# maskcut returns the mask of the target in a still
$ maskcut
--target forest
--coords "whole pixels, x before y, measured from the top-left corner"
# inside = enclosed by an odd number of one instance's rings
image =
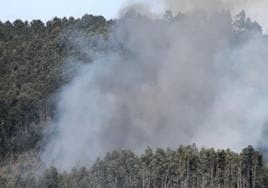
[[[0,186],[11,188],[15,187],[22,188],[34,187],[51,188],[71,188],[75,187],[80,188],[92,187],[101,188],[110,188],[114,187],[123,188],[127,187],[140,188],[213,188],[217,187],[222,188],[266,188],[268,185],[268,170],[265,166],[261,154],[250,145],[239,154],[228,149],[224,150],[204,149],[198,150],[194,144],[190,146],[180,146],[176,151],[169,148],[165,150],[159,148],[154,151],[149,146],[143,154],[139,156],[129,150],[120,150],[107,153],[103,159],[97,159],[91,168],[82,167],[73,169],[69,172],[60,172],[54,167],[47,169],[37,178],[35,174],[29,173],[25,177],[19,173],[10,173],[11,169],[6,169],[6,175],[0,176]],[[22,173],[25,166],[20,168]]]
[[[262,154],[250,146],[237,153],[230,150],[198,149],[195,145],[189,146],[181,146],[177,149],[152,149],[148,147],[143,154],[139,155],[129,150],[118,150],[107,153],[104,158],[97,159],[91,167],[83,167],[74,169],[70,172],[62,172],[53,167],[45,170],[38,177],[27,169],[34,164],[24,164],[24,159],[33,156],[41,150],[44,143],[42,143],[43,129],[55,114],[54,94],[65,84],[69,82],[73,74],[65,68],[66,60],[70,57],[75,57],[83,63],[91,63],[91,58],[74,44],[72,39],[81,34],[89,38],[100,37],[104,40],[109,34],[111,28],[118,20],[106,20],[101,16],[85,15],[81,18],[55,18],[45,23],[40,20],[25,21],[19,20],[12,22],[0,22],[0,167],[0,187],[7,188],[17,187],[22,188],[36,187],[53,188],[89,187],[104,188],[115,187],[170,188],[264,188],[268,188],[268,169],[263,159]],[[261,34],[261,28],[259,24],[246,18],[243,10],[238,17],[242,18],[234,22],[234,40],[249,37],[254,33]],[[178,19],[171,17],[170,13],[166,12],[166,19]]]
[[[1,131],[0,142],[0,156],[1,160],[19,153],[23,152],[36,147],[41,138],[41,130],[44,125],[52,115],[53,111],[53,103],[49,101],[49,97],[62,85],[68,80],[68,73],[65,74],[63,64],[66,58],[73,54],[84,61],[90,58],[81,53],[69,42],[67,36],[72,35],[71,31],[87,33],[88,34],[106,34],[110,23],[100,16],[85,15],[80,19],[68,18],[63,19],[55,18],[45,24],[39,20],[34,20],[29,23],[17,20],[12,23],[8,22],[0,23],[0,71],[1,76],[0,85],[0,126]]]

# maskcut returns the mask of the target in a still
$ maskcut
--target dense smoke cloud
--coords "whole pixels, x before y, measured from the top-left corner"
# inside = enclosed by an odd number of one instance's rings
[[[71,83],[67,85],[59,95],[58,116],[50,127],[53,133],[42,155],[43,160],[48,166],[53,165],[61,169],[69,169],[75,166],[88,164],[106,152],[115,149],[129,148],[139,152],[148,146],[157,147],[176,147],[181,144],[190,144],[195,142],[200,146],[239,149],[250,144],[257,146],[260,141],[268,114],[268,91],[267,66],[268,51],[267,40],[259,32],[247,31],[248,27],[234,28],[233,22],[228,11],[214,12],[208,15],[204,12],[197,12],[173,17],[168,14],[162,19],[152,18],[146,14],[136,14],[136,6],[124,12],[122,18],[116,21],[108,39],[94,41],[94,47],[81,36],[73,42],[94,59],[92,63],[82,65]],[[242,14],[242,22],[253,27],[253,23],[246,21]]]

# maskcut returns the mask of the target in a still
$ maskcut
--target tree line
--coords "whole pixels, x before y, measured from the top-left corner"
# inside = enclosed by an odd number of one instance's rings
[[[35,188],[86,188],[90,187],[95,188],[171,188],[268,188],[268,168],[264,166],[262,155],[251,146],[243,149],[241,153],[234,152],[229,149],[224,150],[204,149],[198,150],[195,145],[181,146],[175,150],[169,149],[164,150],[160,148],[154,150],[148,147],[142,155],[137,155],[133,152],[129,150],[119,150],[109,153],[102,159],[97,159],[95,163],[89,168],[83,167],[79,169],[74,169],[69,172],[59,172],[56,168],[52,167],[46,170],[39,176],[30,176],[22,177],[21,175],[11,176],[0,176],[0,187]]]

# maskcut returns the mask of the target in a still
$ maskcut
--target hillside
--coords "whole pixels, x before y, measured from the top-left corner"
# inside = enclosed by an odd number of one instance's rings
[[[64,19],[55,18],[45,23],[39,20],[34,20],[30,22],[18,20],[11,22],[0,23],[0,85],[0,127],[1,131],[0,140],[0,157],[2,161],[6,157],[11,157],[17,154],[36,147],[36,145],[41,139],[41,135],[42,128],[52,116],[53,112],[53,102],[50,101],[50,97],[68,80],[69,74],[64,71],[64,65],[65,61],[68,56],[74,56],[83,61],[88,61],[88,57],[73,46],[69,37],[78,33],[84,33],[88,35],[99,35],[107,33],[110,23],[100,16],[85,15],[80,19],[68,18],[70,19],[62,18]]]
[[[114,51],[119,51],[117,55],[122,55],[123,70],[128,70],[128,64],[139,73],[140,69],[130,64],[135,60],[141,64],[146,60],[158,61],[157,55],[161,54],[162,48],[166,50],[171,44],[167,42],[160,42],[167,34],[163,28],[163,32],[158,36],[151,35],[153,39],[160,36],[161,40],[153,41],[153,46],[161,53],[149,54],[151,47],[145,44],[144,49],[149,50],[140,54],[141,48],[132,49],[140,40],[138,33],[134,40],[127,44],[123,44],[132,30],[139,32],[136,26],[166,26],[167,30],[172,28],[173,23],[192,28],[191,24],[199,23],[197,31],[201,33],[207,31],[204,25],[220,21],[227,22],[227,28],[216,28],[216,31],[228,32],[228,39],[213,43],[213,40],[221,37],[221,33],[212,32],[206,45],[214,50],[214,44],[221,49],[226,45],[234,48],[242,45],[257,36],[263,39],[262,30],[259,24],[247,18],[244,11],[237,15],[233,21],[228,11],[221,13],[215,17],[206,18],[200,22],[181,14],[173,16],[168,10],[162,19],[156,20],[151,20],[131,12],[123,18],[108,21],[102,16],[85,15],[81,18],[55,18],[45,23],[39,20],[28,21],[0,22],[0,166],[0,187],[7,188],[17,187],[21,188],[38,187],[50,188],[85,187],[107,188],[111,187],[173,188],[177,187],[186,188],[268,188],[268,170],[261,154],[250,145],[239,153],[230,150],[198,149],[195,145],[189,146],[180,146],[177,150],[159,148],[155,150],[148,147],[143,155],[135,154],[136,151],[118,149],[126,142],[133,143],[127,139],[135,134],[140,136],[143,132],[132,127],[133,122],[128,119],[128,106],[124,104],[115,106],[123,107],[118,110],[121,114],[115,117],[109,123],[115,122],[115,131],[105,130],[101,136],[109,141],[101,143],[103,148],[110,151],[102,159],[98,158],[92,165],[78,166],[71,171],[66,171],[52,167],[48,169],[44,169],[40,155],[46,145],[47,127],[52,126],[55,120],[59,119],[57,107],[59,98],[58,94],[72,81],[78,66],[94,63],[94,55]],[[126,84],[140,80],[137,75],[117,72],[117,68],[121,70],[117,64],[111,77],[98,78],[100,83],[108,86],[100,89],[104,94],[111,93],[107,98],[113,100],[112,94],[123,94],[122,100],[130,98],[124,95],[131,93],[132,88]],[[191,104],[197,103],[197,109],[191,110],[188,104],[184,106],[186,110],[198,114],[205,109],[201,105],[208,103],[206,92],[202,93],[201,87],[194,82],[189,84],[183,77],[181,83],[187,92],[177,95]],[[157,133],[162,134],[166,124],[170,123],[167,115],[156,122],[155,129]],[[192,94],[191,86],[197,87],[201,93],[201,103]],[[159,68],[146,64],[142,69],[141,74],[148,73]],[[158,116],[149,112],[155,109],[140,108],[134,101],[132,105],[143,112],[147,112],[152,116]],[[90,147],[81,149],[89,152],[75,154],[81,156],[88,154],[96,155]],[[205,51],[193,59],[208,60]],[[195,45],[204,42],[202,34],[200,38],[193,36]],[[121,27],[130,23],[134,23],[132,28],[125,31]],[[156,80],[153,74],[151,78],[145,78],[150,84],[145,90]],[[166,110],[170,105],[176,106],[175,102],[167,100],[168,104]],[[122,74],[127,80],[123,80],[115,74]],[[185,132],[189,131],[187,124],[182,127]],[[129,56],[131,60],[129,64],[124,63]],[[142,142],[147,144],[144,138],[138,137]],[[139,111],[134,108],[135,113],[140,117]],[[129,127],[125,128],[124,123],[130,123]],[[198,75],[198,71],[192,71],[202,78],[202,74]],[[152,140],[162,142],[157,137]],[[196,48],[190,43],[187,47]],[[179,116],[173,112],[173,118]],[[143,23],[134,22],[141,19]],[[135,94],[140,92],[138,86]],[[118,27],[115,33],[111,30]],[[122,113],[126,118],[121,120]],[[182,143],[173,142],[177,146]],[[91,56],[90,49],[95,53]],[[117,82],[121,88],[117,89]],[[120,136],[124,138],[118,142]],[[142,29],[141,36],[145,35]],[[160,72],[166,68],[161,67]],[[184,28],[179,31],[184,33]],[[190,62],[189,57],[185,62]],[[122,129],[123,134],[118,134]],[[152,92],[158,93],[158,89]],[[183,114],[179,118],[184,119]],[[124,132],[126,128],[130,132]],[[188,119],[190,123],[195,122]],[[72,149],[69,154],[73,154]]]

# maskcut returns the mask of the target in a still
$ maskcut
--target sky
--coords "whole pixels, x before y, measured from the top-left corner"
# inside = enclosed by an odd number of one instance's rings
[[[20,19],[25,20],[40,19],[44,21],[51,19],[56,16],[59,17],[67,17],[71,16],[76,17],[80,17],[87,13],[97,15],[102,15],[108,19],[112,18],[117,17],[120,9],[125,5],[130,2],[135,2],[130,0],[1,0],[0,13],[0,21],[6,21],[8,20],[13,21],[19,18]],[[268,4],[268,0],[253,0],[250,2],[255,2],[249,7],[244,7],[248,15],[255,20],[261,24],[264,28],[264,32],[268,32],[268,13],[267,8]],[[155,5],[159,3],[162,0],[136,0],[134,1],[148,2]]]

